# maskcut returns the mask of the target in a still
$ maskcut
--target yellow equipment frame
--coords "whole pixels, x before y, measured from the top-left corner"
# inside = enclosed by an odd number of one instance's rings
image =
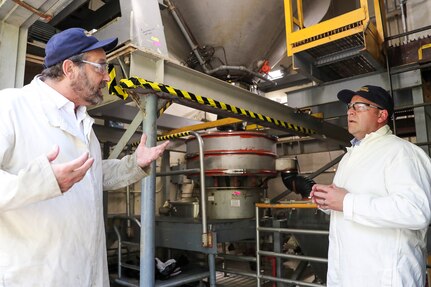
[[[295,54],[333,41],[353,35],[362,33],[366,41],[367,50],[369,50],[375,59],[382,60],[380,53],[384,38],[384,31],[382,18],[386,16],[384,14],[383,4],[383,0],[375,0],[374,3],[376,18],[376,26],[370,20],[368,5],[367,0],[360,0],[360,8],[354,10],[344,14],[308,27],[304,27],[303,9],[302,0],[288,0],[284,0],[286,29],[287,51],[289,57]],[[294,16],[292,6],[293,1],[297,2],[297,17]],[[299,28],[296,32],[295,27]]]

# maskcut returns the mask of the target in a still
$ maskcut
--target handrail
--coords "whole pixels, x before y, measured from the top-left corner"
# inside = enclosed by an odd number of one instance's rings
[[[423,32],[421,31],[431,30],[431,25],[429,25],[420,28],[405,32],[396,35],[388,36],[390,37],[385,37],[385,41],[393,40],[399,38],[410,35],[416,33]]]
[[[114,223],[114,230],[117,236],[118,242],[117,253],[118,251],[118,258],[117,262],[118,266],[117,270],[118,274],[118,279],[123,282],[125,282],[121,280],[122,276],[122,267],[128,268],[131,269],[140,270],[138,266],[136,266],[136,269],[135,268],[131,268],[129,264],[123,264],[122,261],[122,246],[124,242],[123,241],[121,237],[120,231],[119,231],[117,226]],[[127,220],[129,222],[133,221],[132,222],[136,223],[139,228],[141,228],[141,224],[139,220],[137,218],[130,216],[121,215],[112,216],[114,220],[115,219]]]
[[[299,234],[318,235],[329,235],[329,231],[325,230],[310,230],[306,229],[278,228],[262,227],[258,227],[258,230],[264,232],[276,232],[290,234]]]
[[[202,247],[212,247],[212,240],[211,235],[208,234],[207,216],[206,199],[205,179],[204,156],[204,149],[203,151],[204,142],[200,134],[194,131],[189,131],[187,132],[196,137],[198,143],[199,151],[199,168],[179,170],[166,172],[161,172],[156,174],[156,176],[166,176],[173,175],[194,173],[199,172],[200,174],[200,192],[201,198],[200,203],[202,222]]]
[[[277,257],[291,259],[324,263],[328,262],[328,258],[324,258],[308,256],[291,254],[287,254],[276,252],[266,251],[260,250],[260,232],[264,232],[298,234],[321,235],[328,235],[330,231],[322,230],[301,229],[283,228],[261,227],[259,221],[260,221],[259,210],[261,208],[266,208],[267,206],[263,204],[256,204],[256,272],[257,286],[261,286],[261,279],[264,279],[277,282],[286,283],[296,284],[298,286],[308,286],[319,287],[324,285],[289,279],[270,276],[264,275],[260,273],[260,261],[261,255],[266,256]],[[273,205],[273,206],[289,208],[288,205],[277,204],[279,205]],[[308,204],[302,204],[303,208]]]
[[[193,131],[189,132],[196,137],[198,143],[199,151],[200,178],[200,192],[201,198],[200,205],[201,209],[202,225],[202,245],[205,247],[212,247],[212,240],[211,236],[208,237],[207,215],[206,202],[205,178],[204,159],[204,152],[203,148],[204,144],[203,140],[199,133]]]
[[[141,222],[136,218],[132,216],[122,215],[116,215],[111,218],[113,219],[117,219],[130,220],[135,222],[139,227],[140,229],[141,227]]]

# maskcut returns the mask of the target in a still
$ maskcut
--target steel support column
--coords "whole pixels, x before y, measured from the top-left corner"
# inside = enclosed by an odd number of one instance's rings
[[[19,87],[23,87],[26,48],[27,38],[27,30],[4,22],[0,22],[0,89]]]
[[[154,286],[155,282],[155,265],[154,261],[155,255],[155,195],[156,173],[156,163],[154,160],[150,166],[150,170],[149,175],[142,180],[141,195],[141,226],[140,259],[140,287]],[[157,96],[153,94],[149,94],[145,96],[146,105],[145,103],[146,116],[143,123],[143,130],[147,137],[146,146],[151,147],[156,145],[157,131],[156,123],[157,113]]]
[[[154,286],[155,282],[155,203],[156,177],[156,162],[152,161],[150,168],[150,171],[148,176],[142,180],[141,195],[141,226],[140,259],[140,287]],[[147,140],[146,144],[149,148],[157,145],[157,126],[156,122],[157,118],[157,113],[158,99],[156,95],[152,94],[148,94],[140,97],[141,103],[145,103],[145,117],[143,123],[143,131],[147,136]],[[162,81],[164,72],[164,64],[162,59],[156,62],[154,71],[156,79]]]

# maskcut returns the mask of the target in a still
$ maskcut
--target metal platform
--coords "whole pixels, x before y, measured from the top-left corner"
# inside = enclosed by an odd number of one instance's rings
[[[204,268],[195,266],[191,267],[187,266],[182,269],[182,273],[171,278],[164,280],[155,280],[155,287],[166,287],[181,286],[188,283],[198,282],[204,279],[209,277],[210,274],[208,270]],[[139,287],[139,280],[130,278],[126,278],[118,279],[117,277],[111,285],[113,287],[125,286],[134,287]]]
[[[220,272],[217,272],[216,276],[217,282],[217,286],[220,287],[243,287],[256,286],[256,279],[236,274]]]

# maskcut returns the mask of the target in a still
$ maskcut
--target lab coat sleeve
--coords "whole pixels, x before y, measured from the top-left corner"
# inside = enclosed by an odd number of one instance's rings
[[[0,169],[0,213],[6,211],[14,209],[51,198],[62,195],[62,194],[46,156],[40,156],[30,163],[26,168],[19,171],[17,175],[11,174]]]
[[[62,195],[54,174],[46,155],[42,155],[29,161],[26,166],[13,173],[5,169],[5,166],[10,165],[13,160],[13,153],[20,153],[15,148],[15,135],[13,126],[7,110],[1,110],[0,113],[0,213],[54,197]]]
[[[13,166],[15,158],[14,155],[18,155],[23,156],[15,145],[16,137],[10,101],[12,97],[8,92],[12,90],[5,89],[0,94],[1,101],[0,106],[0,213],[10,210],[19,208],[34,203],[58,196],[62,195],[53,171],[47,157],[43,154],[38,157],[28,159],[28,163],[15,171],[11,171],[8,167]]]
[[[350,193],[345,196],[343,203],[344,218],[367,226],[389,228],[405,228],[413,230],[423,229],[427,227],[431,219],[430,194],[430,168],[429,159],[425,155],[421,156],[399,156],[385,169],[385,183],[387,191],[387,196],[379,196],[368,193],[364,193],[358,194]],[[368,186],[372,184],[372,179],[369,179]]]
[[[136,182],[138,181],[147,175],[149,167],[143,169],[137,165],[136,156],[137,155],[133,154],[131,155],[127,155],[120,159],[115,159],[103,160],[102,164],[103,174],[103,190],[113,190],[121,188]]]

